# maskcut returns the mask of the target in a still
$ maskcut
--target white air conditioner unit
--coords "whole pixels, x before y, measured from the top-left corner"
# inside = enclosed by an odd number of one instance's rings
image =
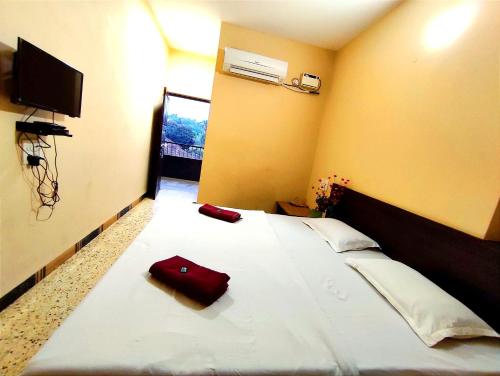
[[[262,81],[278,85],[282,83],[286,76],[288,67],[288,63],[284,61],[279,60],[237,49],[226,47],[224,50],[224,56],[223,71],[243,77]]]

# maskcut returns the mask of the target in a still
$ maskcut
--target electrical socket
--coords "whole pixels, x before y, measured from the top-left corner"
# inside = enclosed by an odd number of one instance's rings
[[[23,164],[28,165],[27,154],[34,156],[42,157],[42,153],[40,145],[40,143],[36,141],[30,142],[32,141],[23,141],[21,145],[24,151],[22,152],[23,158]]]

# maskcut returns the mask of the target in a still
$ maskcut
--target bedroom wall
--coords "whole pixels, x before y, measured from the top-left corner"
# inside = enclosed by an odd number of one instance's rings
[[[0,100],[0,296],[5,294],[73,244],[143,194],[146,189],[150,137],[153,108],[161,102],[162,90],[165,82],[168,52],[160,34],[151,20],[148,8],[140,1],[114,2],[30,2],[0,2],[0,46],[2,52]],[[83,93],[82,117],[78,119],[58,116],[57,120],[69,128],[74,138],[57,138],[59,154],[60,193],[61,199],[51,219],[45,222],[37,222],[33,213],[29,170],[21,166],[16,145],[15,121],[21,118],[26,108],[9,104],[9,63],[19,35],[85,73]]]
[[[183,94],[206,99],[210,99],[211,95],[214,76],[216,59],[215,58],[177,50],[170,48],[169,55],[169,61],[167,74],[168,90],[175,93]]]
[[[289,200],[298,197],[304,198],[312,164],[318,128],[325,99],[330,83],[330,73],[334,52],[279,37],[223,23],[221,29],[211,106],[198,200],[237,208],[274,210],[276,200]],[[315,73],[324,79],[325,85],[320,96],[299,94],[280,87],[240,78],[222,73],[223,50],[225,46],[237,48],[287,61],[289,62],[287,81],[303,72]]]
[[[493,218],[500,194],[500,50],[500,2],[407,1],[403,3],[341,50],[337,55],[333,70],[332,83],[321,127],[314,165],[310,179],[311,183],[333,171],[352,180],[352,187],[356,190],[478,237],[484,237]],[[312,191],[308,203],[313,204]]]

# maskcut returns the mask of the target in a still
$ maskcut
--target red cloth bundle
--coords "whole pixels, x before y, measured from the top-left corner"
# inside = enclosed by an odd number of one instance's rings
[[[239,220],[241,217],[240,213],[233,211],[223,209],[207,204],[205,204],[199,208],[199,212],[202,214],[218,219],[233,223]]]
[[[154,278],[179,291],[191,298],[205,305],[211,304],[224,294],[228,287],[228,282],[230,278],[227,274],[218,272],[204,267],[179,256],[175,256],[171,258],[156,262],[150,267],[149,271]]]

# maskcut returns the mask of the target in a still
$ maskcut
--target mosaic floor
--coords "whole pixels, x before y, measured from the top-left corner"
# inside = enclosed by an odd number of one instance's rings
[[[27,361],[38,351],[41,346],[72,311],[151,219],[154,201],[145,199],[58,268],[7,308],[0,313],[0,376],[12,376],[19,375],[25,367]]]

